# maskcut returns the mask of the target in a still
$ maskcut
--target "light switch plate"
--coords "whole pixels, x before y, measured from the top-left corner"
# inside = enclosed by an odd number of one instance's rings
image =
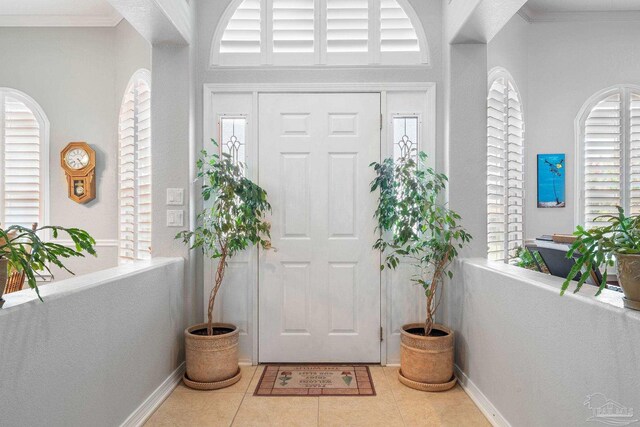
[[[167,227],[183,227],[184,225],[184,211],[182,210],[167,210]]]
[[[166,204],[169,205],[182,206],[184,203],[184,188],[167,188],[167,195]]]

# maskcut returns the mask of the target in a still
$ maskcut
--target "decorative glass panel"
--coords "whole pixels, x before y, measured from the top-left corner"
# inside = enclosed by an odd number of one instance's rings
[[[418,138],[419,118],[416,116],[397,116],[393,118],[394,150],[394,159],[398,159],[402,157],[412,156],[417,159],[417,156],[419,144]]]
[[[246,138],[245,140],[247,122],[246,117],[238,117],[224,116],[220,118],[220,130],[221,134],[220,141],[220,145],[222,152],[230,155],[234,162],[244,164],[246,163],[245,152]]]

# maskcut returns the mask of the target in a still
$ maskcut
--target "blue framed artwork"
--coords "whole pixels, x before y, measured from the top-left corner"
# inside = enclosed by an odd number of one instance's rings
[[[565,154],[537,154],[537,204],[538,208],[562,208],[566,206],[565,193],[565,177],[566,173]]]

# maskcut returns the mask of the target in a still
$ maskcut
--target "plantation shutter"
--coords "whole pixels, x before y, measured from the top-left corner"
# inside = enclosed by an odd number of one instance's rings
[[[125,94],[121,108],[119,124],[119,166],[120,172],[119,199],[119,227],[119,257],[121,262],[130,262],[134,260],[151,258],[152,209],[151,176],[151,95],[149,83],[144,78],[135,78]]]
[[[37,119],[29,107],[19,100],[10,96],[4,96],[0,95],[3,110],[0,118],[2,125],[3,158],[3,203],[4,209],[3,216],[0,220],[4,226],[19,225],[30,228],[33,223],[41,223],[42,206],[40,158],[41,154],[41,130]]]
[[[488,260],[509,262],[515,257],[515,250],[523,245],[524,239],[524,124],[521,100],[514,84],[507,77],[498,77],[490,86],[487,103],[487,222]]]
[[[508,100],[507,109],[507,161],[508,203],[507,210],[508,214],[507,227],[507,247],[509,260],[515,256],[515,249],[523,245],[524,238],[523,234],[524,198],[524,126],[521,102],[519,96],[512,83],[507,82],[507,95]]]
[[[415,27],[405,9],[395,0],[244,0],[232,14],[222,32],[216,31],[211,57],[211,64],[240,66],[261,65],[292,65],[299,66],[318,65],[413,64],[428,63],[428,52],[421,51],[424,34]]]
[[[220,45],[220,53],[260,53],[261,47],[261,0],[244,0],[236,10],[229,22],[223,34]]]
[[[121,108],[119,120],[119,231],[119,257],[122,262],[131,261],[136,258],[134,244],[135,246],[135,90],[131,86],[125,94]]]
[[[151,259],[151,225],[152,215],[151,192],[151,94],[149,84],[144,80],[139,80],[136,84],[136,133],[137,145],[136,149],[137,183],[137,249],[138,259]]]
[[[314,53],[314,40],[315,32],[314,21],[315,15],[314,4],[314,0],[273,0],[273,53]]]
[[[380,5],[381,10],[380,19],[380,26],[381,52],[418,52],[420,49],[418,39],[414,28],[408,16],[396,0],[381,0]]]
[[[327,21],[326,25],[327,33],[327,53],[347,53],[368,52],[369,28],[369,0],[327,0]]]
[[[487,110],[487,193],[488,259],[496,261],[505,261],[505,242],[506,238],[505,227],[507,220],[506,210],[507,190],[506,170],[507,166],[506,152],[507,144],[507,120],[506,116],[507,102],[505,95],[506,87],[504,78],[499,78],[492,85],[489,91]]]
[[[584,143],[584,226],[590,228],[598,224],[593,221],[599,215],[616,213],[616,206],[623,204],[622,199],[623,188],[622,179],[623,166],[622,155],[622,99],[620,93],[616,93],[599,102],[591,111],[585,122]]]
[[[630,117],[629,121],[630,171],[630,213],[634,215],[640,214],[640,92],[631,92],[630,96],[629,111]]]

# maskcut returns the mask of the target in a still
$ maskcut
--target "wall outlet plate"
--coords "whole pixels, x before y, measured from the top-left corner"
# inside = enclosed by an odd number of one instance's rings
[[[181,206],[184,205],[184,188],[167,188],[166,204],[169,205]]]
[[[184,225],[184,211],[182,210],[167,210],[167,227],[183,227]]]

